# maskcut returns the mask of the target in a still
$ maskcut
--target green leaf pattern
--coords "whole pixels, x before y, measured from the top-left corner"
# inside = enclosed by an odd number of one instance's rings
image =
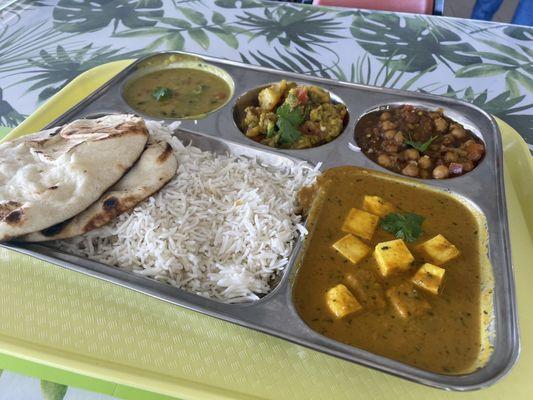
[[[475,21],[402,14],[331,9],[255,0],[77,0],[22,1],[0,13],[0,42],[0,125],[15,126],[40,103],[53,95],[79,74],[97,65],[123,58],[137,57],[157,50],[182,50],[237,60],[272,68],[360,83],[440,94],[450,85],[456,98],[474,101],[465,95],[468,88],[491,99],[505,98],[497,103],[502,107],[516,99],[520,99],[515,108],[496,110],[533,144],[533,51],[530,45],[533,35],[531,28]],[[33,20],[24,18],[34,7]]]
[[[64,385],[59,384],[43,380],[41,383],[41,391],[43,396],[43,400],[63,400],[67,391],[68,387]]]
[[[79,74],[97,65],[123,58],[136,57],[156,50],[184,50],[237,60],[272,68],[373,85],[442,94],[450,83],[456,97],[467,100],[466,86],[493,99],[503,94],[506,102],[497,103],[502,105],[519,98],[519,109],[497,109],[533,144],[533,80],[533,51],[528,45],[533,36],[531,28],[464,20],[401,14],[329,9],[255,0],[112,0],[57,0],[46,2],[26,2],[25,7],[15,6],[0,14],[8,23],[0,25],[0,87],[4,92],[0,104],[0,125],[13,126],[33,111],[36,105],[53,95]],[[28,22],[22,16],[30,7],[39,11],[39,20]],[[15,14],[18,18],[5,18],[6,13]]]

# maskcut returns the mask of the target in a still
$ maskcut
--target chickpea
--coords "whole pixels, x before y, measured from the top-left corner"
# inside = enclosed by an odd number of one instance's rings
[[[398,145],[395,144],[391,142],[384,142],[383,146],[382,146],[385,151],[389,153],[397,153],[398,151]]]
[[[449,171],[447,167],[443,165],[436,166],[433,170],[432,174],[435,179],[444,179],[448,177],[449,175]]]
[[[459,157],[458,157],[457,153],[451,151],[447,151],[444,156],[444,160],[448,163],[455,162],[457,162]]]
[[[460,157],[467,157],[467,153],[468,154],[466,151],[459,148],[457,148],[454,150],[456,154]]]
[[[381,122],[382,121],[386,121],[390,119],[391,117],[392,116],[390,112],[383,112],[380,117]]]
[[[453,143],[455,139],[455,137],[454,136],[450,134],[447,134],[443,136],[442,144],[445,145],[449,145]]]
[[[397,132],[395,131],[397,130],[386,130],[383,135],[385,138],[386,139],[390,140],[393,139]]]
[[[377,159],[378,164],[385,168],[391,168],[392,166],[392,161],[390,157],[386,154],[380,154]]]
[[[463,170],[464,172],[468,172],[472,170],[474,167],[474,165],[472,161],[467,161],[462,163]]]
[[[447,121],[443,118],[439,118],[441,117],[434,119],[435,130],[436,128],[437,132],[444,132],[448,129],[448,125]]]
[[[397,132],[394,137],[394,141],[399,144],[403,144],[405,138],[402,132]]]
[[[387,121],[389,120],[382,122],[382,129],[385,131],[395,129],[397,128],[397,124],[391,121]]]
[[[425,155],[419,159],[418,162],[419,167],[424,168],[422,169],[427,169],[431,168],[432,164],[431,158],[429,156]]]
[[[431,178],[431,174],[428,170],[424,169],[420,171],[420,178],[425,179],[429,179]]]
[[[420,157],[418,150],[412,148],[404,151],[404,158],[408,160],[418,160]]]
[[[419,175],[419,170],[418,165],[416,161],[411,161],[402,169],[401,173],[407,176],[416,177]]]
[[[459,139],[461,139],[465,137],[466,133],[465,129],[460,126],[458,126],[456,125],[451,131],[450,133],[456,138]]]
[[[480,160],[483,156],[484,152],[485,152],[484,145],[483,145],[479,143],[472,142],[466,147],[467,155],[468,159],[472,161],[476,161]]]

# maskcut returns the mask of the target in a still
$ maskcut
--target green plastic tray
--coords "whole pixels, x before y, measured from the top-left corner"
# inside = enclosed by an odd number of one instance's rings
[[[0,367],[53,381],[130,399],[167,399],[172,396],[184,399],[352,399],[363,398],[367,400],[388,398],[403,399],[530,399],[533,387],[533,313],[528,311],[533,301],[533,267],[533,234],[533,162],[526,144],[512,128],[500,121],[503,138],[507,196],[520,315],[522,350],[520,358],[510,375],[495,385],[481,392],[451,393],[422,386],[325,355],[276,338],[174,306],[112,284],[58,267],[23,255],[0,249],[0,344]],[[39,130],[128,65],[132,61],[123,61],[100,66],[81,75],[45,104],[10,134],[8,139]]]

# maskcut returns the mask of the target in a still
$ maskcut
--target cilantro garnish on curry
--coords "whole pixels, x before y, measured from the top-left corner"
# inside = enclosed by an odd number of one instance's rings
[[[389,213],[381,220],[380,227],[384,230],[393,234],[398,238],[402,239],[408,242],[414,242],[420,237],[423,232],[422,228],[422,224],[424,220],[423,216],[413,213]]]
[[[250,106],[245,109],[245,116],[241,124],[241,128],[246,135],[254,140],[272,147],[295,149],[309,148],[324,144],[334,139],[342,132],[347,114],[346,107],[342,104],[333,102],[328,92],[316,86],[300,86],[295,83],[283,80],[259,91],[258,106]]]

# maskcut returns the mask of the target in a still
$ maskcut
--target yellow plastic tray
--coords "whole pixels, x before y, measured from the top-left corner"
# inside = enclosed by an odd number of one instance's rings
[[[313,399],[453,399],[532,399],[533,393],[533,314],[530,309],[533,302],[533,245],[532,241],[533,211],[533,163],[525,143],[512,128],[500,121],[504,142],[506,185],[521,326],[522,351],[518,363],[508,376],[495,385],[480,392],[450,393],[412,383],[310,350],[276,338],[174,306],[112,284],[5,250],[0,248],[0,346],[1,360],[22,360],[74,373],[124,386],[185,399]],[[10,134],[11,138],[40,129],[124,68],[131,60],[99,66],[78,77]],[[83,385],[98,390],[107,391],[96,385]],[[138,394],[135,398],[149,398]]]

